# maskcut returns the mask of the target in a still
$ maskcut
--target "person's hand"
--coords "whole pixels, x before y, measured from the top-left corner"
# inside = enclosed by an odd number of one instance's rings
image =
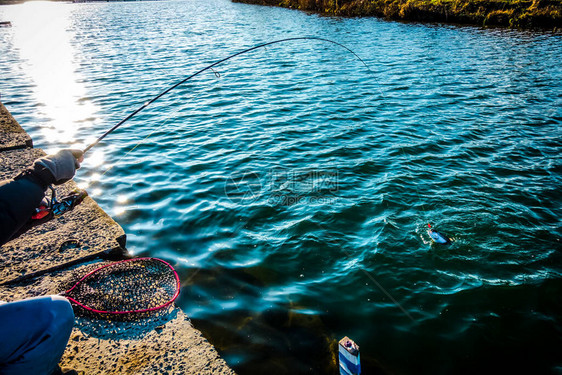
[[[55,185],[59,185],[73,178],[76,170],[80,167],[80,163],[83,162],[83,153],[81,150],[71,149],[64,149],[52,155],[48,155],[37,160],[36,163],[46,168],[53,176]]]
[[[77,163],[76,165],[76,169],[78,169],[80,168],[80,164],[84,161],[84,154],[82,150],[74,149],[69,149],[69,150],[73,155],[75,158]]]

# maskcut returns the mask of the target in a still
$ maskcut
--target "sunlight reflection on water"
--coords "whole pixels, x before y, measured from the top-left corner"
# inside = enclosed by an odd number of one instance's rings
[[[45,117],[48,122],[41,130],[42,134],[49,143],[72,142],[81,122],[90,121],[97,110],[96,106],[89,101],[79,100],[86,96],[86,90],[83,84],[83,78],[76,72],[77,68],[74,58],[76,53],[71,44],[72,35],[70,26],[72,8],[48,2],[39,1],[25,3],[18,6],[17,11],[12,13],[13,37],[21,58],[25,63],[25,70],[34,84],[32,90],[36,98],[37,102],[42,104],[37,109],[39,114]]]
[[[89,144],[138,106],[181,78],[230,53],[283,36],[322,35],[349,45],[375,70],[373,75],[335,50],[305,43],[279,45],[239,57],[217,68],[221,78],[208,71],[147,108],[91,151],[75,179],[127,232],[127,248],[135,255],[157,256],[171,261],[181,275],[182,293],[178,303],[239,374],[334,373],[331,341],[347,335],[360,342],[365,373],[377,373],[379,360],[394,373],[458,373],[485,368],[500,374],[521,365],[520,358],[535,358],[532,374],[560,363],[551,348],[560,347],[559,297],[562,284],[559,269],[560,173],[560,71],[561,37],[544,33],[385,22],[377,19],[332,19],[294,11],[237,4],[224,0],[184,0],[151,2],[39,3],[0,7],[0,18],[12,20],[14,27],[0,30],[0,81],[4,102],[40,147],[49,151],[75,143]],[[427,234],[428,220],[457,240],[450,247],[432,245]],[[337,191],[320,188],[306,171],[336,171]],[[228,186],[254,187],[253,180],[261,185],[249,199],[234,199]],[[417,321],[413,324],[376,284],[382,285]],[[501,326],[489,316],[502,316]],[[292,198],[289,205],[275,196]]]

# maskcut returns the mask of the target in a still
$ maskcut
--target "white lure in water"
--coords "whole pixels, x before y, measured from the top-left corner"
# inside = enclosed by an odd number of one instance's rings
[[[440,244],[449,244],[451,243],[451,239],[447,237],[447,236],[436,231],[432,229],[430,224],[428,224],[429,229],[428,230],[428,234],[433,241]]]

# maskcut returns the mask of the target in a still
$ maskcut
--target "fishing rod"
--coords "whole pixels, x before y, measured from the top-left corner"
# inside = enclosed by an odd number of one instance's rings
[[[148,106],[179,86],[198,75],[208,70],[214,71],[212,68],[224,62],[233,58],[260,48],[275,44],[292,41],[305,40],[312,40],[330,43],[340,47],[352,54],[366,67],[368,71],[372,72],[368,65],[351,49],[340,43],[329,39],[319,37],[307,36],[305,37],[294,37],[277,40],[257,45],[226,57],[213,63],[176,83],[163,91],[142,105],[104,133],[82,151],[82,157],[91,149],[103,140],[107,136]],[[54,189],[52,189],[52,195],[50,200],[45,204],[36,209],[33,219],[37,221],[46,220],[55,215],[60,215],[65,212],[73,209],[75,205],[79,204],[87,194],[84,190],[77,191],[60,201],[57,201]],[[179,107],[174,113],[180,110]]]
[[[303,40],[313,40],[330,43],[338,46],[346,50],[356,57],[370,72],[371,70],[364,60],[359,57],[355,52],[341,43],[329,39],[318,37],[309,36],[305,37],[294,37],[277,40],[257,45],[226,57],[211,64],[176,83],[163,91],[142,105],[103,134],[96,140],[85,148],[83,151],[84,154],[94,147],[108,135],[117,129],[126,122],[148,106],[156,101],[160,98],[184,83],[198,75],[216,66],[233,58],[249,52],[275,44],[292,41]]]

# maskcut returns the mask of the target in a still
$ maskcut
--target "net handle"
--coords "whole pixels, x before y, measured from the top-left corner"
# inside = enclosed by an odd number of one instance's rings
[[[60,294],[62,296],[81,307],[91,312],[101,314],[113,314],[118,315],[138,313],[146,313],[156,311],[164,308],[172,304],[179,295],[180,291],[180,282],[178,274],[172,266],[167,262],[157,258],[146,257],[142,258],[136,258],[124,260],[108,264],[98,268],[86,274],[68,290]],[[73,298],[67,295],[73,290],[84,280],[93,274],[105,268],[126,262],[137,261],[143,261],[141,260],[158,261],[166,265],[173,272],[176,282],[176,290],[172,298],[167,302],[165,304],[148,309],[135,310],[129,311],[103,311],[91,308],[85,305]]]

